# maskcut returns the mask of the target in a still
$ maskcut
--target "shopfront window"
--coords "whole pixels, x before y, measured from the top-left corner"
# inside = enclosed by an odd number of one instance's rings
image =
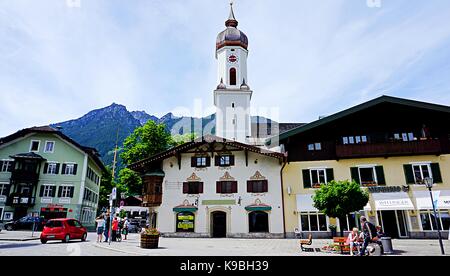
[[[446,211],[441,211],[437,213],[438,217],[437,219],[438,223],[437,225],[433,210],[423,210],[421,211],[420,212],[420,217],[423,231],[436,231],[439,225],[439,230],[449,230],[450,228],[450,214]]]
[[[301,231],[315,231],[326,232],[327,230],[327,226],[326,217],[324,214],[316,213],[302,213],[300,218],[301,222]]]
[[[356,228],[361,229],[360,218],[361,214],[357,212],[349,215],[348,214],[345,220],[341,220],[339,221],[340,225],[340,229],[343,229],[343,231],[349,231],[354,228]]]
[[[177,225],[176,226],[176,231],[179,232],[194,232],[195,220],[195,215],[191,212],[182,212],[177,214],[176,221]]]
[[[257,211],[249,213],[249,232],[252,233],[265,233],[269,232],[268,213],[260,211]]]

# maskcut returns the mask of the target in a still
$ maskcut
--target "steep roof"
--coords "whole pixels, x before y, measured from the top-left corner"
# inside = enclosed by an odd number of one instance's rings
[[[60,131],[53,128],[49,126],[40,126],[38,127],[34,127],[23,129],[15,133],[5,137],[0,138],[0,146],[31,134],[35,133],[52,134],[59,136],[62,139],[68,142],[81,150],[89,155],[100,168],[101,170],[106,171],[106,168],[100,159],[99,155],[96,149],[89,147],[82,146],[72,139],[64,134]]]
[[[195,140],[170,149],[155,155],[143,160],[137,162],[128,166],[130,169],[135,170],[143,169],[145,166],[157,161],[159,161],[173,156],[179,153],[199,146],[205,144],[216,142],[221,143],[235,147],[240,149],[245,150],[270,157],[280,159],[280,160],[284,159],[285,155],[281,153],[262,149],[258,147],[238,142],[232,140],[228,140],[217,136],[211,135],[206,135]]]
[[[305,132],[312,129],[332,122],[339,119],[352,115],[356,113],[375,106],[385,103],[397,104],[405,106],[432,110],[441,112],[450,113],[450,106],[435,104],[400,98],[385,95],[380,97],[358,105],[334,114],[315,121],[292,129],[283,133],[280,132],[279,141],[283,140],[295,135]],[[273,138],[267,139],[267,144],[270,145]]]

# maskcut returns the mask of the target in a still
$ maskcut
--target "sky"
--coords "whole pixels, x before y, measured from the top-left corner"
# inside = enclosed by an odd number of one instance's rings
[[[92,110],[116,103],[125,105],[130,110],[142,110],[160,117],[171,111],[177,115],[208,115],[213,113],[213,91],[217,85],[217,66],[215,58],[215,42],[217,34],[225,29],[224,23],[229,13],[229,0],[0,0],[0,138],[23,128],[59,122],[77,118]],[[252,100],[253,112],[263,115],[264,110],[276,110],[268,115],[279,122],[309,122],[382,95],[388,95],[436,103],[450,105],[450,0],[235,0],[234,9],[240,28],[249,38],[248,83],[254,92]],[[200,114],[194,108],[200,101],[202,106]]]

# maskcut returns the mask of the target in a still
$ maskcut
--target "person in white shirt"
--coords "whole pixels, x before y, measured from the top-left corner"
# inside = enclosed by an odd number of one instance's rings
[[[350,254],[351,256],[355,255],[352,253],[355,246],[358,250],[359,253],[360,242],[359,244],[359,232],[358,228],[353,228],[352,232],[349,233],[346,243],[346,245],[349,245],[350,249]]]
[[[105,223],[105,219],[103,218],[103,214],[96,219],[97,241],[98,242],[102,242],[102,235],[104,231],[105,227],[104,229]]]

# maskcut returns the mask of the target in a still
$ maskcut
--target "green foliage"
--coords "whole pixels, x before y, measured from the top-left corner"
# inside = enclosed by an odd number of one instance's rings
[[[98,210],[100,211],[103,207],[109,207],[109,194],[111,193],[112,189],[115,184],[113,183],[112,178],[111,168],[108,166],[106,166],[107,171],[103,173],[101,181],[100,191],[99,198],[99,206]]]
[[[153,121],[149,120],[144,126],[136,128],[132,134],[125,139],[123,146],[123,152],[119,155],[125,162],[125,163],[129,165],[133,163],[166,150],[170,147],[171,138],[170,134],[166,130],[164,124],[157,124]]]
[[[180,135],[175,135],[171,137],[170,146],[173,147],[179,146],[186,143],[191,142],[198,138],[198,135],[195,133],[190,133],[186,134]]]
[[[120,187],[119,189],[124,191],[127,195],[140,195],[142,192],[142,180],[138,173],[135,172],[127,168],[123,168],[119,173],[119,183],[118,187]]]
[[[345,218],[348,214],[362,210],[367,204],[369,200],[369,196],[367,192],[362,189],[359,184],[354,181],[332,181],[327,184],[321,186],[321,188],[317,190],[313,198],[315,208],[316,208],[329,217],[338,218]]]

